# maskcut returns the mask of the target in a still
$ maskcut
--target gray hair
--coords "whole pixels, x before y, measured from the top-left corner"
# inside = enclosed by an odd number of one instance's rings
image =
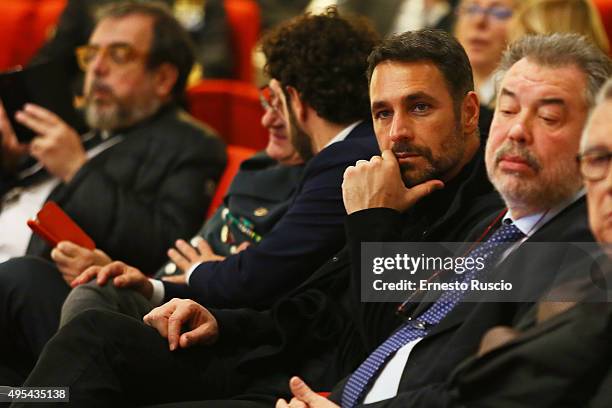
[[[597,106],[603,103],[608,101],[612,101],[612,75],[603,86],[597,96],[596,101],[596,105],[591,109],[591,113]],[[584,151],[586,148],[588,134],[591,126],[591,119],[592,115],[589,113],[589,117],[585,126],[583,130],[580,145],[580,152]]]
[[[590,108],[594,106],[597,93],[604,83],[612,75],[612,63],[609,57],[584,37],[573,33],[557,33],[549,35],[527,35],[509,45],[496,72],[496,81],[498,85],[505,74],[513,65],[525,57],[535,63],[550,67],[561,67],[575,64],[585,75],[587,80],[587,87],[585,91],[586,102]]]

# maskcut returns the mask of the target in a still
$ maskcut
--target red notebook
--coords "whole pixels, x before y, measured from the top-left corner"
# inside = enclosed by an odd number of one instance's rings
[[[78,245],[92,250],[95,249],[95,242],[54,202],[48,201],[37,214],[35,221],[31,219],[27,221],[27,225],[50,245],[54,247],[61,241],[70,241]]]

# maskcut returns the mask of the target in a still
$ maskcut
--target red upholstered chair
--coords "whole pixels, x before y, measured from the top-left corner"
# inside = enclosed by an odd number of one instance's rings
[[[227,164],[208,209],[207,218],[209,218],[221,204],[230,184],[237,172],[241,163],[246,159],[255,154],[256,150],[239,146],[227,145]]]
[[[25,65],[47,39],[49,34],[66,4],[66,0],[0,0],[0,37],[3,41],[0,45],[0,70],[5,70],[18,65]]]
[[[19,59],[18,51],[23,44],[27,44],[27,40],[23,37],[28,35],[27,33],[28,21],[31,17],[32,9],[28,1],[12,0],[4,0],[0,2],[0,38],[2,39],[0,45],[0,70],[6,70],[20,64],[26,62]]]
[[[261,125],[261,118],[264,112],[259,101],[258,89],[253,85],[241,81],[223,80],[204,80],[188,89],[187,96],[189,108],[192,115],[208,124],[220,134],[227,144],[243,146],[259,150],[265,147],[268,139],[267,132]]]
[[[235,69],[235,77],[240,80],[248,82],[252,82],[254,77],[252,62],[252,52],[257,42],[260,32],[260,10],[256,0],[224,0],[224,5],[232,37],[231,40],[233,50]]]
[[[594,0],[594,3],[598,9],[604,26],[608,36],[609,41],[612,42],[612,0]]]

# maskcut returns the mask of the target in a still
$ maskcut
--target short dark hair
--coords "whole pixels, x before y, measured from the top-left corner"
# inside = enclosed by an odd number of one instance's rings
[[[468,57],[463,47],[453,36],[442,30],[428,29],[410,31],[392,36],[386,39],[372,51],[368,59],[368,68],[367,72],[368,82],[370,82],[373,72],[377,65],[385,61],[412,62],[430,61],[439,69],[443,76],[450,94],[453,99],[456,110],[460,107],[464,97],[470,91],[474,91],[473,73]]]
[[[268,33],[262,40],[262,49],[266,59],[266,72],[270,77],[279,81],[283,87],[292,86],[299,92],[301,99],[309,105],[323,118],[337,124],[345,124],[370,117],[368,86],[364,76],[367,66],[367,56],[378,42],[380,37],[365,19],[356,17],[349,19],[341,17],[333,6],[320,15],[306,14],[285,22]]]
[[[110,4],[101,8],[96,15],[97,22],[107,18],[121,18],[136,14],[147,16],[153,18],[153,36],[147,61],[147,69],[152,70],[165,63],[169,63],[178,69],[178,77],[171,92],[176,100],[181,98],[185,90],[188,78],[194,63],[194,46],[188,33],[174,17],[165,4],[155,1],[151,2],[133,1],[123,1],[118,3]]]

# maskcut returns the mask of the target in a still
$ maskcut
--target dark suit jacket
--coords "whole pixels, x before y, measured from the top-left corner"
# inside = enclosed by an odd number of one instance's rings
[[[304,170],[303,177],[298,187],[292,203],[285,215],[260,243],[222,261],[202,263],[192,274],[189,286],[164,282],[167,300],[174,297],[191,298],[206,306],[223,307],[252,307],[259,308],[271,305],[274,301],[303,281],[344,245],[344,231],[343,224],[346,213],[343,205],[341,187],[344,170],[360,159],[368,159],[379,152],[371,123],[365,121],[353,129],[346,139],[328,146],[311,159]]]
[[[167,106],[151,118],[131,128],[119,133],[123,140],[88,161],[68,184],[60,184],[47,199],[55,201],[93,238],[99,248],[106,252],[114,259],[120,259],[147,272],[154,272],[166,258],[165,251],[178,238],[190,237],[201,223],[225,163],[225,153],[223,143],[182,110],[174,106]],[[34,234],[27,250],[28,254],[46,256],[50,249],[42,239]]]
[[[448,375],[462,360],[476,352],[482,336],[489,328],[498,325],[512,325],[518,321],[531,306],[529,302],[517,303],[490,302],[486,303],[462,302],[437,325],[432,328],[424,339],[415,346],[411,353],[401,379],[398,395],[394,398],[365,406],[374,408],[383,407],[444,407],[450,404],[450,395],[447,381]],[[542,292],[547,289],[541,285],[553,282],[558,269],[558,265],[567,260],[565,250],[543,252],[540,257],[526,259],[520,246],[506,258],[494,271],[494,276],[501,279],[512,280],[514,276],[534,277],[538,276],[543,279],[532,283],[529,278],[515,280],[533,285],[530,289]],[[588,227],[585,204],[586,199],[582,198],[571,205],[534,233],[528,241],[534,242],[592,242],[593,238]],[[368,341],[369,353],[392,333],[401,323],[398,317],[391,314],[370,313],[364,315],[360,323],[361,333]],[[408,315],[417,316],[429,307],[430,303],[416,303],[409,309]],[[477,237],[497,214],[493,214],[474,230],[472,237]],[[339,401],[345,380],[337,388],[331,397],[334,401]]]
[[[367,356],[366,347],[354,320],[357,309],[351,305],[351,297],[348,290],[351,273],[351,252],[346,248],[330,259],[301,285],[276,303],[269,311],[261,312],[250,310],[212,310],[219,323],[222,343],[236,342],[241,356],[232,371],[250,375],[249,393],[270,396],[287,395],[290,375],[301,375],[315,390],[330,390],[338,380],[352,371]],[[405,214],[384,208],[361,211],[346,217],[350,243],[369,235],[366,240],[379,241],[441,241],[460,241],[486,213],[502,206],[497,194],[490,194],[492,189],[486,177],[480,153],[445,189],[435,192]],[[396,304],[381,304],[380,306],[393,317]],[[364,227],[359,236],[352,236],[352,227],[359,223]]]
[[[74,48],[87,43],[95,25],[95,13],[99,7],[118,1],[116,0],[69,0],[58,22],[54,36],[41,48],[33,59],[33,63],[39,62],[49,59],[60,59],[65,61],[67,74],[75,77],[80,74],[74,55]],[[207,0],[205,4],[205,23],[190,32],[192,38],[196,46],[196,61],[203,65],[206,77],[233,77],[233,60],[230,41],[230,35],[222,0]],[[174,0],[161,0],[172,8]]]
[[[573,307],[542,322],[536,323],[537,307],[532,308],[514,327],[522,333],[512,340],[480,357],[472,357],[463,362],[451,376],[451,386],[454,406],[485,407],[574,407],[578,406],[607,407],[612,404],[612,349],[610,345],[612,338],[612,304],[608,303],[611,292],[601,280],[594,280],[592,259],[588,259],[576,266],[587,279],[572,280],[571,285],[564,285],[564,296],[560,299],[579,303]],[[608,283],[612,266],[604,254],[597,262],[598,266],[605,257]]]

